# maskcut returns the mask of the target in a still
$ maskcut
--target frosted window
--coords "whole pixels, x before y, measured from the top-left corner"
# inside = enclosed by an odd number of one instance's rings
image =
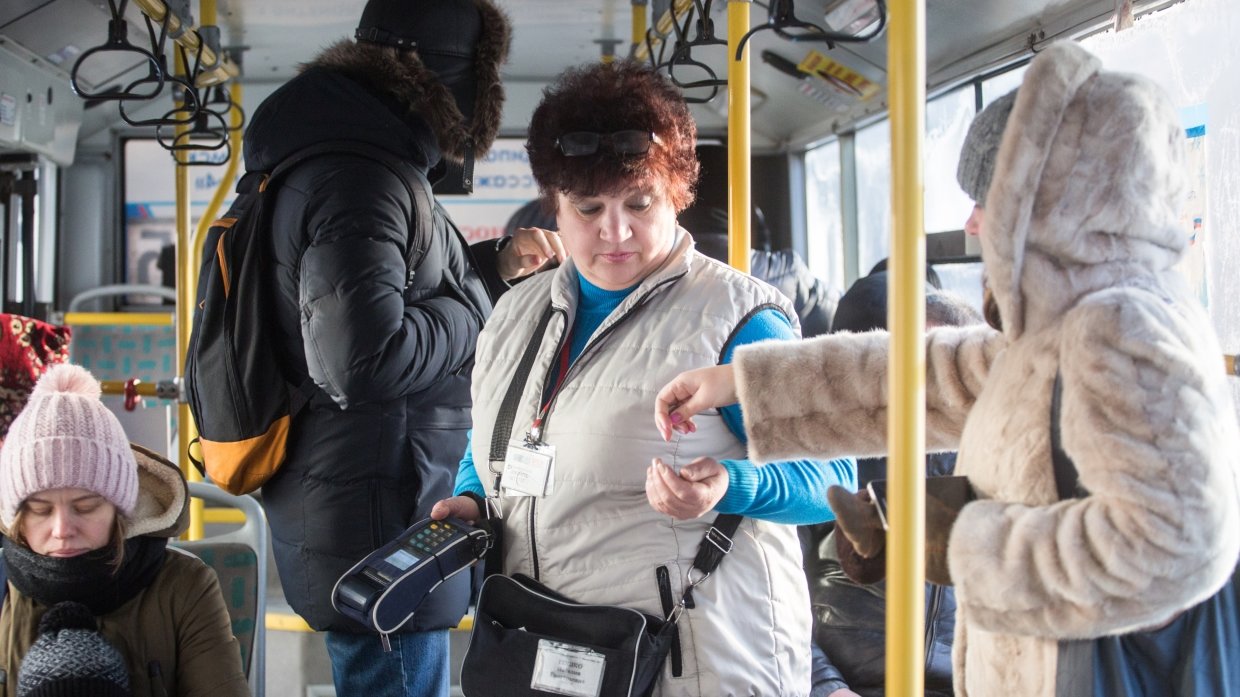
[[[891,199],[891,165],[890,122],[886,119],[857,131],[856,144],[859,271],[864,276],[874,264],[888,255],[890,247],[890,231],[892,226]]]
[[[807,263],[812,272],[818,277],[839,282],[844,278],[840,156],[839,142],[835,140],[807,152],[805,156],[807,238],[806,243]]]
[[[924,201],[925,229],[928,233],[962,229],[974,204],[958,185],[956,174],[960,153],[970,124],[975,114],[973,90],[971,85],[937,98],[928,103],[926,110],[926,134],[924,146],[925,176],[925,194]]]

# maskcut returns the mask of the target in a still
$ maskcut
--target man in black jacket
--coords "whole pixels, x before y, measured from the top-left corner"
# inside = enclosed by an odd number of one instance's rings
[[[286,463],[262,490],[282,584],[288,603],[316,629],[326,631],[337,694],[362,697],[448,694],[447,630],[464,616],[469,599],[469,574],[459,575],[435,590],[385,652],[379,637],[332,610],[331,589],[343,571],[426,515],[432,503],[451,494],[470,419],[469,379],[476,338],[503,283],[564,252],[554,235],[524,233],[502,249],[493,241],[469,248],[436,204],[430,231],[414,229],[419,219],[406,181],[381,162],[363,156],[332,153],[311,158],[289,173],[276,193],[270,254],[277,299],[273,332],[291,384],[309,384],[308,403],[292,421]],[[508,50],[508,21],[489,0],[368,0],[355,38],[326,48],[257,109],[245,137],[245,160],[250,170],[267,171],[292,154],[319,143],[348,140],[383,149],[435,181],[450,160],[459,163],[487,152],[498,131],[503,98],[499,68]]]
[[[813,678],[811,697],[880,697],[884,694],[885,662],[885,581],[864,585],[849,578],[836,550],[834,523],[800,528],[814,616]],[[955,603],[953,588],[926,584],[924,695],[928,697],[949,697],[953,692],[951,649],[954,637]],[[880,270],[858,280],[840,299],[831,330],[857,332],[887,328],[887,273]],[[926,287],[926,327],[974,325],[983,321],[980,313],[961,298],[949,292]],[[863,489],[871,480],[887,478],[887,458],[858,458],[858,487]],[[931,453],[926,456],[927,476],[952,475],[956,453]]]

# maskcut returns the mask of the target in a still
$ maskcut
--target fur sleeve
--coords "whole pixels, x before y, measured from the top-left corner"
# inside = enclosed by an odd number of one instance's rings
[[[860,334],[838,334],[804,341],[768,342],[738,349],[735,360],[737,385],[749,442],[750,457],[758,463],[807,457],[874,456],[886,454],[886,429],[888,333],[878,331]],[[1003,336],[987,327],[941,328],[927,334],[927,430],[928,450],[953,450],[959,439],[964,420],[982,386],[991,363],[1004,344]]]
[[[1178,306],[1144,291],[1112,290],[1096,294],[1066,316],[1060,339],[1059,367],[1063,380],[1061,425],[1063,447],[1074,462],[1089,496],[1038,506],[983,500],[966,505],[951,531],[949,561],[960,605],[967,606],[970,621],[986,630],[1064,638],[1099,636],[1160,623],[1215,592],[1234,569],[1240,544],[1240,503],[1237,487],[1237,426],[1220,361],[1220,351],[1204,314],[1184,301]],[[1051,468],[1046,448],[1030,454],[1027,466]]]

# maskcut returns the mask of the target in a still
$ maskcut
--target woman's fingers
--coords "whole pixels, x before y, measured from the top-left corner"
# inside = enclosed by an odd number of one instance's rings
[[[665,441],[670,440],[673,432],[684,434],[696,432],[693,416],[707,409],[730,405],[736,402],[735,378],[731,365],[722,365],[688,371],[679,375],[662,388],[656,397],[655,412],[656,427]]]
[[[656,511],[680,520],[697,518],[712,510],[726,491],[727,483],[726,470],[717,461],[704,457],[684,467],[680,473],[656,458],[647,470],[646,491],[649,502]]]

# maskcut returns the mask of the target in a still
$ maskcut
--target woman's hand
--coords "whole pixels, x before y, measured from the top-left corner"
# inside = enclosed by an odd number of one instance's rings
[[[450,498],[443,499],[435,503],[430,512],[430,519],[441,520],[451,516],[472,524],[478,521],[481,513],[475,500],[466,496],[455,496]]]
[[[665,441],[670,440],[673,431],[683,434],[696,431],[692,417],[706,409],[726,406],[737,402],[737,391],[734,371],[731,365],[721,365],[683,372],[661,389],[656,398],[655,423]]]
[[[508,281],[528,275],[538,270],[551,261],[562,262],[568,257],[558,233],[538,228],[518,228],[511,237],[511,241],[499,253],[497,262],[499,274],[503,280]]]
[[[712,458],[699,458],[681,468],[679,474],[656,457],[647,472],[645,489],[649,503],[657,511],[681,521],[698,518],[713,509],[726,493],[729,481],[728,473],[721,463]]]

